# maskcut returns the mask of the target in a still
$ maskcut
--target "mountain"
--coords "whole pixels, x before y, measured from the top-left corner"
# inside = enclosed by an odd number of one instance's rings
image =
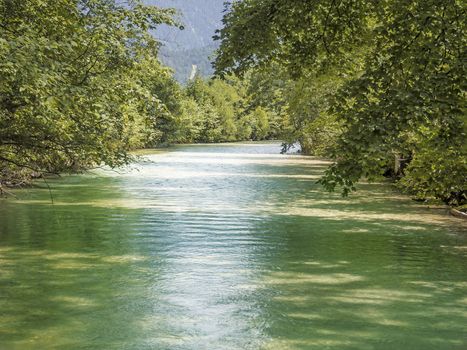
[[[206,46],[184,50],[180,49],[173,50],[166,47],[162,48],[159,56],[162,62],[166,65],[173,68],[175,77],[178,81],[183,83],[187,81],[193,70],[193,66],[196,66],[196,72],[202,76],[211,76],[213,72],[211,64],[212,58],[217,47],[216,45],[212,44]]]
[[[184,30],[164,25],[157,29],[154,34],[163,45],[160,51],[160,57],[163,62],[175,70],[175,76],[179,81],[184,82],[187,80],[192,70],[192,65],[196,65],[200,74],[206,76],[211,75],[213,71],[211,66],[212,56],[219,45],[211,39],[215,35],[215,31],[223,26],[221,22],[224,8],[224,0],[145,0],[145,4],[166,8],[174,8],[178,10],[179,14],[178,19],[184,27]]]

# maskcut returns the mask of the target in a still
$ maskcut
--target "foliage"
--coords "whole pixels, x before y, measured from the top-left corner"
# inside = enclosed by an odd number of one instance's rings
[[[236,72],[241,73],[251,68],[268,66],[272,63],[287,67],[291,76],[300,78],[300,73],[311,68],[322,68],[336,62],[342,63],[353,59],[348,54],[356,44],[363,44],[368,32],[368,26],[372,19],[370,14],[374,4],[370,1],[361,1],[355,2],[319,0],[315,1],[287,0],[247,0],[239,2],[232,2],[230,11],[226,12],[223,21],[224,27],[218,33],[216,39],[221,40],[219,54],[214,64],[217,73],[222,75],[227,72]]]
[[[419,197],[434,196],[453,203],[464,201],[467,182],[465,141],[466,137],[465,94],[466,24],[465,20],[466,4],[457,0],[399,1],[394,0],[346,2],[340,1],[246,0],[233,3],[224,18],[225,27],[218,34],[221,44],[215,67],[219,75],[234,72],[242,73],[256,69],[262,70],[272,62],[287,71],[292,82],[291,94],[283,96],[290,112],[287,118],[298,138],[314,134],[316,123],[332,127],[335,122],[341,129],[334,139],[331,154],[336,161],[320,182],[331,191],[340,185],[344,194],[355,189],[354,184],[362,177],[377,179],[389,173],[402,178],[399,186]],[[329,73],[337,82],[329,92],[323,80]],[[387,171],[401,160],[409,164],[401,168],[395,166],[392,172]]]
[[[247,85],[247,81],[231,76],[224,80],[218,79],[204,80],[198,76],[187,85],[186,91],[187,97],[193,101],[197,106],[198,110],[193,111],[193,105],[191,105],[192,123],[195,127],[196,133],[192,135],[189,139],[195,142],[221,142],[243,140],[262,140],[275,136],[271,131],[269,120],[269,112],[259,106],[251,109]]]
[[[312,154],[318,156],[329,156],[341,131],[341,127],[335,116],[329,112],[329,109],[333,95],[341,84],[343,80],[330,74],[312,75],[303,76],[299,81],[289,81],[287,90],[284,94],[287,104],[285,108],[286,114],[286,122],[288,126],[284,133],[285,140],[291,145],[297,142],[300,144],[302,152],[306,154]]]
[[[166,74],[156,59],[158,43],[147,32],[160,23],[172,23],[171,11],[145,6],[139,1],[119,2],[104,0],[16,1],[0,0],[0,158],[3,174],[26,168],[39,172],[49,172],[74,171],[98,164],[104,163],[113,167],[128,161],[127,149],[141,145],[141,139],[148,137],[145,127],[154,124],[161,110],[161,101],[145,87],[143,75],[148,74],[153,77]]]

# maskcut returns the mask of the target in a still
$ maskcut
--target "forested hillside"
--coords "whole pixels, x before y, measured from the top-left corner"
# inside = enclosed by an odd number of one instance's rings
[[[160,26],[155,32],[156,37],[158,37],[162,44],[159,55],[163,63],[171,67],[175,70],[175,76],[178,81],[182,82],[186,82],[191,72],[192,65],[196,65],[200,74],[205,77],[211,76],[213,72],[211,64],[213,54],[216,49],[218,44],[212,40],[216,30],[220,29],[222,25],[221,21],[223,14],[224,4],[224,0],[144,0],[146,4],[153,5],[165,8],[175,8],[178,12],[176,19],[183,25],[184,31],[170,26]]]
[[[163,47],[160,49],[159,56],[160,60],[166,65],[174,70],[174,76],[177,81],[185,85],[193,72],[203,77],[207,78],[212,76],[214,71],[213,70],[211,60],[213,60],[217,46],[213,44],[210,45],[198,48],[184,49],[170,49],[167,47]]]

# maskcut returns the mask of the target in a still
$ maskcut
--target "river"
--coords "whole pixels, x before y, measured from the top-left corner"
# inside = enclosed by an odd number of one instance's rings
[[[17,198],[0,199],[0,350],[45,349],[213,349],[340,349],[434,350],[467,348],[467,227],[461,220],[448,216],[444,209],[430,209],[403,196],[386,184],[360,184],[358,192],[348,198],[324,192],[315,182],[328,163],[322,160],[296,155],[280,155],[278,143],[247,143],[239,144],[178,146],[165,151],[146,151],[138,162],[117,172],[98,170],[86,175],[66,176],[49,182],[51,193],[41,181],[38,188],[16,191]]]

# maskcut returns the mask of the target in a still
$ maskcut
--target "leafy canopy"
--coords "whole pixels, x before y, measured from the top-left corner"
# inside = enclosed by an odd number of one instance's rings
[[[341,185],[344,195],[354,189],[354,184],[362,177],[376,179],[387,173],[394,162],[408,164],[404,169],[395,166],[393,174],[404,178],[399,182],[403,188],[421,197],[435,196],[449,202],[464,201],[467,186],[466,149],[465,83],[466,41],[465,2],[454,0],[403,0],[319,1],[307,2],[292,0],[246,0],[233,3],[224,18],[225,27],[217,34],[221,44],[215,66],[218,74],[222,75],[232,71],[241,73],[253,69],[263,70],[272,62],[286,69],[293,81],[308,80],[311,87],[329,74],[342,80],[331,97],[323,99],[320,109],[325,108],[342,128],[331,154],[336,161],[321,181],[330,191]]]

